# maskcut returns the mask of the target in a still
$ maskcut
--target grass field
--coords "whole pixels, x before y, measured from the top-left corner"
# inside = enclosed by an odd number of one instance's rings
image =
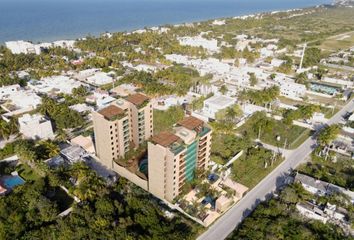
[[[265,169],[265,161],[270,159],[272,157],[272,153],[268,150],[260,148],[261,149],[253,149],[253,151],[260,151],[257,153],[253,153],[248,156],[242,156],[241,158],[234,162],[233,167],[233,172],[234,180],[250,188],[254,187],[264,178],[278,166],[283,160],[283,158],[273,162],[273,165],[270,164],[270,161],[268,161],[268,165]]]
[[[287,126],[280,121],[275,121],[274,128],[270,131],[265,131],[267,132],[261,130],[260,135],[260,140],[265,143],[275,146],[284,147],[288,149],[293,149],[299,146],[310,136],[311,132],[310,130],[305,128],[293,125],[291,126]],[[258,137],[255,130],[253,128],[247,121],[238,131],[241,133],[245,132],[250,133],[252,138],[256,139]],[[277,141],[277,136],[280,136],[280,141]]]
[[[336,52],[340,50],[344,50],[352,47],[353,45],[354,47],[354,32],[350,32],[332,37],[327,38],[325,41],[324,40],[320,46],[319,46],[322,50],[330,52]]]

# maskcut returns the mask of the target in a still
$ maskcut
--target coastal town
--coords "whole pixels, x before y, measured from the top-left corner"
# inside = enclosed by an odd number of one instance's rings
[[[141,239],[246,239],[304,239],[351,239],[354,235],[354,9],[344,1],[334,5],[265,13],[193,23],[146,28],[130,32],[104,33],[97,37],[90,36],[75,40],[35,43],[23,40],[9,41],[0,47],[0,210],[0,239],[34,239],[42,235],[53,235],[53,239]],[[272,229],[281,229],[276,234]]]

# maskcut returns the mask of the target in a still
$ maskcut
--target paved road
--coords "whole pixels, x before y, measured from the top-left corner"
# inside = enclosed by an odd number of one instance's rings
[[[296,168],[299,164],[306,161],[306,159],[316,146],[316,140],[312,138],[309,138],[298,148],[287,155],[285,160],[265,178],[231,209],[214,223],[208,230],[198,237],[198,240],[221,240],[226,238],[248,214],[250,214],[255,207],[262,201],[270,197],[273,191],[287,183],[288,177],[287,177],[291,170]],[[354,101],[352,100],[345,106],[341,110],[328,121],[329,125],[338,123],[342,120],[342,116],[347,112],[350,112],[354,110]]]

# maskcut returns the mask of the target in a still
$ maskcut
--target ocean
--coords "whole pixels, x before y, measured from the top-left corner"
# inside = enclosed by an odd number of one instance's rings
[[[106,32],[128,31],[145,27],[149,27],[167,24],[174,24],[198,21],[217,18],[245,15],[255,13],[306,7],[327,3],[331,3],[331,0],[0,0],[0,43],[13,40],[29,40],[34,42],[43,41],[51,41],[63,39],[74,39],[90,35],[96,35]]]

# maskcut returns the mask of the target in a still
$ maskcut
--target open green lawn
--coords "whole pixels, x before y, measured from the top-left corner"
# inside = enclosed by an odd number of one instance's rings
[[[154,122],[153,120],[154,128],[154,134],[157,134],[163,131],[166,131],[171,130],[172,126],[179,121],[183,119],[184,115],[184,110],[180,107],[172,107],[165,111],[156,110],[155,109],[153,114]]]
[[[305,128],[294,125],[290,126],[286,126],[283,122],[274,120],[275,123],[270,131],[260,130],[260,140],[266,144],[270,144],[274,146],[278,146],[282,148],[293,149],[297,148],[299,146],[310,136],[311,132],[310,130]],[[258,131],[247,121],[244,125],[239,128],[238,131],[240,133],[246,132],[250,134],[253,139],[258,138]],[[280,136],[280,141],[277,141],[277,136]]]
[[[270,151],[263,148],[254,149],[254,148],[249,150],[248,154],[243,155],[240,159],[236,160],[233,165],[233,172],[234,180],[250,188],[254,187],[284,160],[280,158],[276,160],[271,164],[273,155]],[[265,162],[267,162],[267,168],[265,168]]]
[[[322,42],[322,43],[320,46],[321,49],[327,51],[332,52],[336,52],[340,50],[344,50],[350,48],[354,45],[354,32],[349,32],[337,36],[331,37]]]

